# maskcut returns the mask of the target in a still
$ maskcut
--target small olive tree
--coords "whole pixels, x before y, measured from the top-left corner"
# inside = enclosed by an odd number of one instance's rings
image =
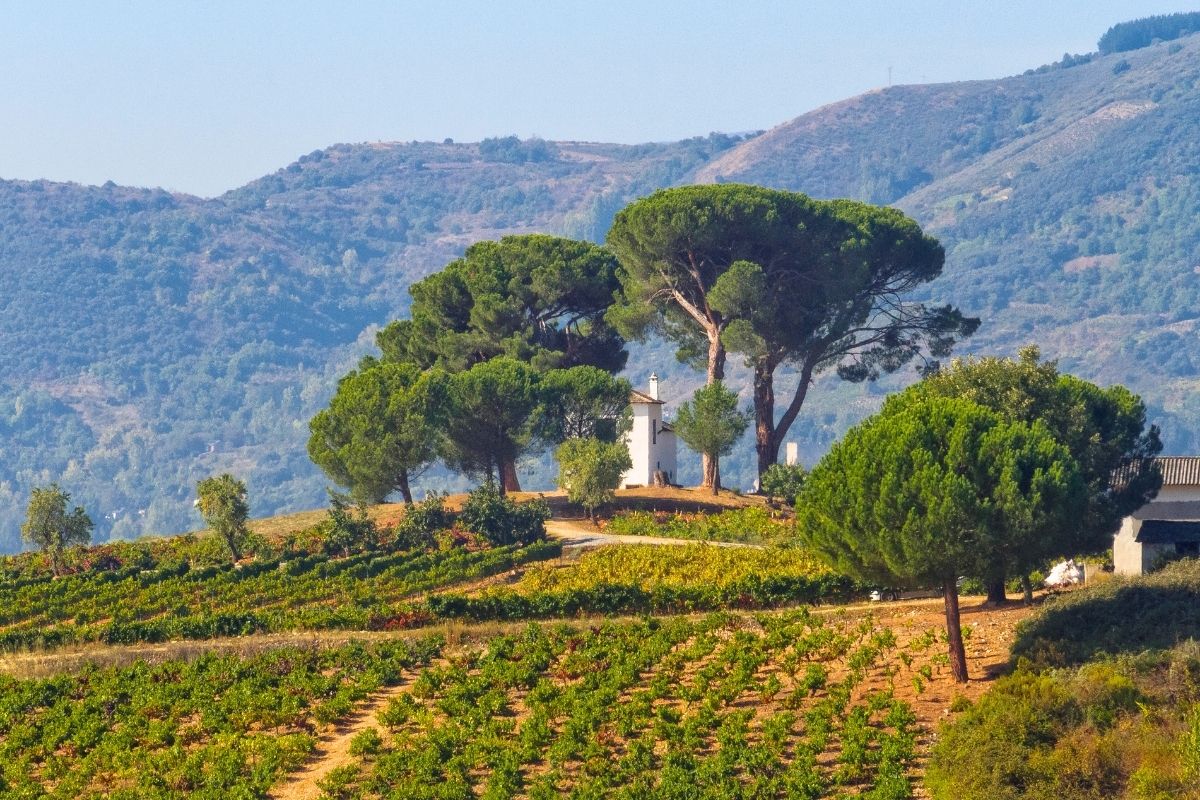
[[[580,505],[587,511],[589,519],[594,522],[596,509],[613,500],[622,475],[633,466],[626,444],[622,442],[609,443],[593,438],[567,440],[555,451],[559,465],[559,485],[566,490],[569,501]]]
[[[206,523],[225,542],[234,564],[242,558],[244,546],[249,535],[247,524],[249,513],[246,484],[226,473],[201,480],[197,485],[197,506]]]
[[[60,574],[63,553],[66,548],[78,544],[88,544],[94,524],[82,507],[76,506],[69,514],[66,510],[71,496],[55,483],[45,487],[37,487],[32,490],[25,521],[21,527],[22,537],[25,541],[49,553],[54,574]]]

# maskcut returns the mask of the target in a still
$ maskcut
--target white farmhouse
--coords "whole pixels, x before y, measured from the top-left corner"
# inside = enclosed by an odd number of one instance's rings
[[[673,428],[663,418],[663,402],[659,398],[657,375],[650,375],[648,393],[635,390],[631,392],[632,425],[625,437],[633,467],[622,476],[621,488],[655,485],[655,474],[661,474],[660,480],[670,483],[675,483],[676,461],[676,438]]]
[[[1156,498],[1124,519],[1114,539],[1113,552],[1114,572],[1128,576],[1144,574],[1169,558],[1200,556],[1200,457],[1159,457],[1152,460],[1162,472],[1162,486]]]

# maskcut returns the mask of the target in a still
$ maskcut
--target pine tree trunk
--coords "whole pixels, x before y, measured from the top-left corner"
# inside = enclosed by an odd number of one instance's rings
[[[719,332],[713,330],[709,335],[709,344],[707,360],[707,370],[706,385],[710,385],[724,378],[724,369],[726,358],[726,351],[719,337]],[[712,489],[714,494],[719,487],[719,467],[717,458],[702,453],[702,477],[701,487]]]
[[[1006,585],[1006,577],[1002,575],[989,577],[985,582],[987,597],[986,604],[993,605],[1002,605],[1007,602]]]
[[[402,470],[397,479],[397,485],[403,499],[404,505],[412,507],[414,503],[409,481],[408,470]]]
[[[500,465],[501,481],[500,479],[501,494],[506,494],[509,492],[520,492],[521,488],[518,477],[515,461],[506,459]]]
[[[1031,577],[1027,574],[1023,574],[1021,578],[1021,583],[1023,591],[1023,599],[1025,605],[1031,605],[1033,602],[1033,587]]]
[[[967,663],[962,636],[956,579],[952,576],[945,579],[943,587],[949,654],[951,668],[955,681],[959,683],[968,683]]]
[[[779,441],[776,435],[774,415],[775,411],[775,401],[773,385],[773,373],[765,366],[756,366],[754,377],[754,401],[756,450],[757,456],[757,473],[760,479],[767,469],[778,461]]]
[[[702,463],[703,471],[703,476],[701,487],[710,490],[713,495],[717,495],[720,488],[719,458],[705,455]]]
[[[726,357],[726,351],[720,340],[719,332],[712,332],[709,336],[709,345],[707,359],[707,375],[706,384],[710,385],[719,380],[723,380]]]

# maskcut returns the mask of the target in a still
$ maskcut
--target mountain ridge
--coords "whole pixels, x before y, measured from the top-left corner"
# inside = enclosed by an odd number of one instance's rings
[[[248,478],[257,515],[320,505],[324,481],[304,455],[308,418],[327,401],[338,376],[372,348],[373,329],[406,311],[408,284],[457,257],[470,241],[535,230],[601,241],[614,213],[629,201],[660,187],[698,181],[733,180],[898,205],[947,245],[947,269],[920,297],[957,304],[985,325],[959,352],[1006,353],[1035,340],[1065,368],[1102,382],[1125,382],[1146,395],[1174,453],[1200,444],[1199,355],[1194,344],[1200,300],[1200,145],[1200,36],[1084,59],[992,81],[888,87],[833,103],[746,138],[716,134],[678,142],[626,145],[499,138],[477,143],[398,142],[331,145],[213,199],[153,188],[0,180],[0,433],[0,548],[14,549],[29,487],[58,479],[97,517],[101,538],[194,527],[191,496],[196,479],[227,468]],[[908,370],[878,385],[848,386],[823,377],[794,432],[808,461],[912,374]],[[699,380],[660,344],[639,345],[633,364],[653,363],[673,398],[683,399]],[[731,480],[749,484],[751,458],[726,464]],[[462,484],[438,472],[430,478],[456,489]]]

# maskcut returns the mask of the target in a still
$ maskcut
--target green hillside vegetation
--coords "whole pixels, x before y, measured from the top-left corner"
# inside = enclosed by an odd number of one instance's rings
[[[1153,43],[1190,29],[1187,16],[1115,26],[1099,54],[1001,80],[886,88],[815,111],[743,141],[719,135],[676,143],[633,146],[495,139],[485,144],[385,143],[332,146],[218,198],[204,199],[143,188],[0,181],[0,333],[7,344],[0,360],[0,546],[17,549],[20,512],[31,487],[57,480],[91,513],[99,539],[192,528],[191,488],[201,476],[229,471],[247,479],[255,514],[319,505],[324,481],[304,455],[305,422],[326,403],[338,377],[369,347],[371,329],[403,314],[409,283],[451,262],[472,242],[514,232],[543,231],[600,241],[617,209],[656,188],[693,181],[735,180],[900,206],[943,243],[947,254],[944,275],[913,299],[949,299],[984,322],[969,346],[977,352],[1009,352],[1034,339],[1067,369],[1102,383],[1123,382],[1146,397],[1171,453],[1199,447],[1193,309],[1200,298],[1200,185],[1197,181],[1200,42],[1194,35]],[[904,376],[882,386],[850,387],[819,381],[792,432],[811,462]],[[653,343],[630,360],[657,369],[672,404],[690,395],[701,379]],[[726,483],[748,485],[755,465],[745,443],[723,460]],[[792,392],[797,376],[782,369],[775,391]],[[465,484],[435,471],[429,484],[460,488]],[[534,482],[550,482],[552,470],[534,465]],[[746,383],[735,357],[729,383]]]
[[[407,285],[456,258],[470,242],[508,232],[546,230],[600,240],[615,210],[634,197],[676,181],[738,138],[715,135],[673,144],[634,146],[558,143],[553,158],[520,161],[485,159],[475,144],[400,143],[336,146],[309,154],[276,173],[213,200],[113,185],[93,186],[0,180],[0,335],[6,343],[0,362],[0,550],[19,550],[18,524],[29,488],[57,478],[94,517],[98,540],[190,529],[198,521],[191,508],[193,486],[201,476],[230,471],[248,480],[254,513],[263,516],[322,504],[324,481],[305,455],[306,422],[327,403],[339,376],[365,351],[373,326],[395,319],[408,305]]]
[[[1195,607],[1200,600],[1200,562],[1188,559],[1148,577],[1110,580],[1052,601],[1024,627],[1012,652],[1018,664],[1013,674],[999,680],[981,701],[943,729],[933,750],[927,782],[934,798],[965,800],[1036,798],[1056,795],[1077,798],[1200,798],[1200,655]]]
[[[1196,449],[1194,393],[1198,357],[1192,332],[1200,287],[1200,235],[1195,208],[1200,189],[1191,166],[1200,155],[1188,130],[1198,117],[1195,84],[1200,75],[1200,38],[1190,36],[1113,55],[1100,55],[1072,66],[996,80],[881,89],[804,115],[724,153],[697,173],[700,180],[748,181],[826,196],[848,196],[893,204],[908,212],[947,248],[944,275],[915,295],[950,299],[984,321],[969,347],[977,353],[1009,352],[1032,340],[1066,369],[1103,384],[1121,382],[1145,396],[1171,453]],[[807,446],[820,452],[836,432],[874,407],[878,398],[837,388],[814,389]]]

